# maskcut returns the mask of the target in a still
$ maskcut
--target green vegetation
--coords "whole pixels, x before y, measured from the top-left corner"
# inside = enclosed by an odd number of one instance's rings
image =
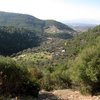
[[[37,46],[39,46],[41,41],[40,37],[35,33],[37,32],[32,31],[22,28],[8,27],[3,26],[1,27],[0,28],[0,54],[5,55],[10,55],[14,53],[16,53],[24,49],[31,48]]]
[[[100,81],[100,76],[99,78],[100,74],[100,36],[96,38],[94,45],[92,45],[82,50],[81,53],[78,54],[78,55],[73,62],[72,66],[74,66],[70,68],[71,72],[71,76],[74,83],[75,84],[79,85],[82,93],[86,93],[88,92],[93,94],[99,91],[100,93],[100,85],[99,87]],[[78,83],[80,84],[77,84]]]
[[[75,31],[66,25],[56,21],[50,20],[41,20],[29,15],[13,13],[1,12],[0,13],[0,54],[3,55],[10,55],[14,53],[16,53],[25,49],[31,48],[37,46],[39,46],[43,41],[47,40],[48,37],[53,37],[63,39],[69,39],[73,37],[73,34]],[[45,30],[47,29],[52,26],[56,27],[53,29],[52,27],[51,29],[53,32],[53,34],[49,33],[49,29],[46,33]],[[59,30],[57,34],[56,31],[56,30]]]
[[[44,21],[38,19],[32,16],[24,14],[11,13],[5,12],[0,12],[0,26],[9,26],[7,27],[12,26],[13,26],[17,28],[27,28],[29,30],[34,30],[40,32],[42,31],[42,27],[40,27],[44,25]]]
[[[45,28],[47,28],[53,25],[58,27],[58,29],[62,29],[60,30],[67,29],[69,31],[73,31],[71,30],[75,31],[73,29],[66,25],[56,21],[52,20],[46,20],[45,23]]]
[[[56,28],[57,30],[61,31],[62,34],[65,33],[63,34],[67,33],[66,36],[69,35],[67,36],[71,35],[72,37],[72,35],[75,31],[73,29],[66,25],[62,23],[52,20],[41,20],[33,16],[24,14],[10,13],[4,12],[0,12],[0,26],[10,27],[12,26],[16,28],[23,28],[29,30],[33,30],[31,31],[37,32],[38,35],[42,35],[43,37],[44,33],[45,33],[46,37],[47,36],[50,34],[46,34],[46,33],[50,33],[51,34],[49,31],[49,30],[46,32],[44,31],[47,29],[52,26],[56,27],[55,28],[55,29],[51,28],[53,31],[53,33],[57,34],[56,32]]]
[[[22,61],[22,63],[29,65],[37,67],[42,72],[42,76],[40,80],[42,90],[43,89],[50,90],[57,89],[70,88],[79,89],[83,94],[92,93],[90,94],[95,94],[99,92],[100,90],[99,84],[100,84],[99,74],[100,60],[100,51],[99,53],[100,45],[100,30],[99,26],[95,28],[79,35],[69,40],[65,40],[54,38],[50,38],[50,40],[43,42],[40,47],[36,48],[32,48],[32,49],[21,52],[17,54],[16,55],[14,58],[16,61]],[[20,57],[23,56],[24,54],[24,57]]]
[[[30,30],[26,29],[29,27],[24,27],[24,28],[19,25],[20,28],[19,28],[12,24],[12,25],[16,27],[8,26],[10,25],[8,22],[7,26],[1,26],[0,29],[0,54],[4,55],[10,55],[10,57],[6,57],[0,56],[0,95],[4,95],[9,97],[27,95],[37,96],[40,89],[44,89],[50,91],[50,90],[59,89],[71,88],[80,90],[82,94],[92,94],[92,95],[100,93],[100,26],[98,26],[85,32],[73,37],[72,35],[66,32],[67,33],[42,33],[44,30],[41,32],[34,31],[34,28]],[[46,21],[45,24],[44,28],[49,28],[52,26],[56,26],[59,28],[53,27],[58,30],[58,28],[64,30],[61,28],[68,28],[68,26],[62,25],[62,24],[55,21]],[[27,16],[29,19],[30,21],[30,16]],[[37,30],[41,31],[38,29],[40,26],[35,30]],[[11,16],[16,16],[12,14]],[[19,14],[18,16],[23,16]],[[15,21],[15,19],[12,20]]]
[[[12,97],[22,95],[30,95],[36,97],[38,96],[38,92],[40,89],[40,88],[38,80],[40,78],[40,74],[41,74],[37,69],[28,67],[28,68],[22,65],[19,65],[21,64],[14,61],[14,60],[8,57],[2,57],[1,55],[0,60],[0,95],[4,95],[10,97]]]

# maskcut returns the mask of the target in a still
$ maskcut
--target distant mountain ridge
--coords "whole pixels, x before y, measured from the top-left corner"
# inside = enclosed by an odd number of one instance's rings
[[[13,26],[19,28],[26,28],[36,30],[41,31],[41,27],[44,23],[44,21],[38,19],[32,16],[25,14],[10,13],[6,12],[0,12],[0,26]]]
[[[75,31],[73,29],[66,25],[61,23],[54,20],[41,20],[33,16],[25,14],[12,13],[4,12],[0,12],[0,26],[12,26],[20,28],[26,28],[40,32],[45,33],[66,33],[64,32],[70,33],[74,33]]]
[[[79,23],[67,23],[68,27],[69,26],[78,32],[78,33],[88,31],[86,30],[91,29],[97,26],[96,24],[91,24]]]
[[[56,21],[52,20],[41,20],[33,16],[25,14],[10,13],[6,12],[0,12],[0,54],[3,55],[10,55],[14,53],[16,53],[25,49],[26,49],[38,46],[44,41],[48,40],[48,37],[55,38],[64,39],[68,39],[73,37],[73,35],[72,35],[75,31],[73,29],[66,25]]]

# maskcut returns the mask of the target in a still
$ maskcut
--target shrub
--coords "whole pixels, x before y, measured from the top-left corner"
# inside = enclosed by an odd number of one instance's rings
[[[70,69],[71,73],[70,71],[71,78],[74,84],[76,84],[80,86],[81,92],[86,94],[87,93],[91,93],[93,94],[99,91],[100,91],[100,84],[99,86],[100,82],[100,46],[98,42],[95,46],[91,46],[87,48],[84,49],[78,56],[73,63],[73,67],[71,68]]]
[[[43,79],[41,81],[41,87],[46,90],[48,91],[56,89],[71,88],[71,81],[69,75],[68,76],[69,72],[66,70],[64,70],[63,64],[62,66],[58,66],[55,68],[51,67],[47,68],[47,69],[44,73]]]
[[[27,94],[28,95],[37,96],[40,88],[38,83],[36,79],[32,79],[31,76],[31,72],[30,74],[26,67],[24,67],[20,65],[15,61],[8,57],[0,57],[0,94],[4,94],[8,96],[11,95],[13,96],[18,95],[23,95]]]

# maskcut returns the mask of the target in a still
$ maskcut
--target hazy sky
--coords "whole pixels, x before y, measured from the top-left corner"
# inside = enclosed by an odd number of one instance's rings
[[[90,21],[97,23],[100,23],[100,0],[0,0],[0,11],[14,12],[21,13],[30,14],[38,18],[43,19],[52,19],[60,21],[82,21],[80,20],[87,21],[87,20]]]

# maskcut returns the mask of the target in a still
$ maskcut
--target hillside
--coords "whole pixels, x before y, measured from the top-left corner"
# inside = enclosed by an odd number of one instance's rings
[[[97,66],[95,70],[99,69],[100,64],[99,60],[99,56],[100,52],[99,53],[100,41],[100,26],[98,26],[93,29],[88,30],[88,31],[81,34],[77,36],[72,39],[68,40],[59,39],[55,38],[51,38],[41,44],[41,46],[34,48],[26,50],[25,50],[22,52],[17,53],[13,58],[14,60],[19,62],[19,61],[23,64],[27,65],[28,66],[39,68],[43,73],[43,77],[42,82],[41,84],[43,89],[49,90],[58,89],[68,88],[72,88],[72,87],[80,89],[81,92],[86,92],[88,91],[93,93],[94,92],[99,91],[98,84],[99,84],[99,79],[98,75],[99,75],[99,71],[97,71],[98,74],[90,74],[90,72],[82,73],[83,72],[78,70],[88,71],[92,70],[93,72],[95,66]],[[81,84],[80,80],[87,83],[86,84],[89,84],[83,87],[80,84],[86,85],[82,83]],[[83,74],[80,76],[78,76],[78,73]],[[93,81],[91,77],[95,77]],[[87,79],[83,77],[88,77],[88,79]],[[97,82],[95,79],[95,78],[98,80]],[[81,66],[82,67],[84,68],[82,70]],[[86,86],[86,91],[85,89]],[[88,88],[90,89],[89,91]],[[98,87],[98,90],[95,89],[97,89]],[[82,62],[82,66],[81,65]],[[91,69],[90,67],[91,65]],[[93,66],[93,70],[92,69]],[[75,73],[74,71],[75,69]],[[94,73],[96,73],[95,71]],[[91,85],[90,83],[91,81]],[[97,84],[97,88],[96,86]],[[82,91],[81,89],[82,87]],[[49,84],[46,84],[47,83]],[[89,87],[88,86],[89,85]]]
[[[52,20],[41,20],[33,16],[25,14],[10,13],[6,12],[0,12],[0,26],[13,26],[19,28],[26,28],[37,31],[41,33],[47,32],[48,33],[57,33],[55,32],[60,33],[66,33],[64,32],[70,33],[74,33],[75,31],[66,25],[56,21]]]
[[[71,39],[61,39],[53,37],[54,38],[48,37],[47,41],[43,41],[40,46],[27,49],[23,50],[18,53],[16,53],[9,57],[6,57],[0,56],[0,94],[1,98],[6,97],[13,98],[17,97],[20,98],[20,96],[25,96],[38,97],[39,91],[40,91],[40,98],[46,98],[46,99],[50,97],[50,100],[52,97],[61,98],[66,98],[65,94],[66,94],[70,97],[73,97],[79,99],[85,99],[89,98],[91,100],[92,98],[95,100],[94,98],[99,98],[99,96],[95,97],[94,96],[92,97],[91,95],[99,95],[100,93],[100,26],[98,26],[93,29],[88,30],[88,31],[78,35]],[[3,31],[1,36],[3,37],[1,39],[5,37],[4,34],[6,32],[6,40],[9,35],[11,38],[15,32],[19,33],[26,34],[30,32],[30,34],[24,36],[29,37],[25,39],[30,41],[29,35],[30,37],[31,32],[29,31],[23,30],[18,28],[18,30],[11,28],[10,27],[10,31],[8,27],[1,29]],[[40,90],[52,91],[54,90],[58,90],[58,93],[57,91],[51,92],[42,92],[42,95]],[[21,38],[14,38],[17,40],[25,40],[19,35]],[[90,95],[89,97],[82,96],[81,94],[86,95]],[[71,90],[79,91],[81,92],[74,92]],[[72,89],[70,90],[72,91],[65,90],[66,89]],[[2,44],[3,46],[3,42],[6,43],[3,40]],[[7,34],[8,32],[10,34],[8,35]],[[31,43],[29,42],[28,46]],[[19,47],[21,46],[16,45]]]
[[[33,16],[28,15],[24,14],[12,13],[4,12],[0,12],[0,26],[12,26],[18,28],[27,28],[33,30],[35,30],[41,32],[42,30],[43,25],[44,27],[44,21],[41,20],[36,18]]]
[[[52,20],[45,20],[44,32],[49,33],[66,33],[64,32],[68,33],[72,33],[75,32],[73,29],[66,25],[62,23]]]
[[[100,25],[94,28],[80,34],[73,36],[72,33],[68,34],[70,33],[59,31],[65,29],[63,30],[71,31],[72,29],[65,25],[61,23],[54,21],[47,21],[44,28],[42,29],[47,29],[46,32],[40,32],[23,26],[21,27],[5,25],[5,26],[0,25],[0,54],[4,55],[5,56],[0,56],[0,98],[10,97],[9,98],[9,99],[17,97],[26,96],[35,97],[37,98],[40,91],[40,99],[42,96],[51,97],[53,96],[57,98],[59,97],[63,98],[65,97],[66,98],[65,94],[66,94],[70,97],[74,97],[80,100],[85,98],[85,99],[89,98],[90,100],[95,98],[94,95],[99,95],[100,93]],[[40,90],[50,91],[57,90],[59,91],[50,92],[41,92]],[[81,94],[86,95],[92,95],[88,97],[86,97],[82,96]],[[80,91],[80,93],[78,92],[77,93],[72,91],[72,90],[77,91]],[[71,88],[71,91],[67,90]],[[99,96],[95,97],[99,99]],[[53,28],[55,30],[52,30],[52,26]]]
[[[17,28],[9,26],[10,27],[5,26],[7,27],[3,26],[0,26],[0,55],[10,55],[14,53],[16,53],[25,49],[34,47],[39,46],[42,40],[40,36],[39,37],[35,31],[28,30],[23,28]]]
[[[48,62],[53,66],[62,62],[64,62],[64,64],[68,62],[66,62],[68,58],[69,59],[73,59],[77,56],[79,52],[84,49],[90,45],[94,45],[92,44],[95,43],[95,39],[98,38],[99,38],[100,34],[100,26],[98,26],[93,29],[88,30],[88,31],[78,35],[79,36],[75,36],[74,38],[67,40],[65,40],[57,38],[47,38],[47,40],[43,42],[42,42],[40,46],[34,48],[34,47],[30,49],[27,49],[23,51],[16,54],[16,57],[22,55],[20,54],[25,55],[27,55],[23,57],[25,58],[21,57],[20,59],[22,59],[29,58],[26,60],[32,61],[31,57],[32,56],[32,58],[34,58],[33,55],[34,57],[35,53],[38,55],[37,57],[36,55],[35,58],[36,60],[36,57],[38,61],[38,57],[41,54],[38,53],[43,53],[45,55],[50,55],[51,56],[49,60],[48,58],[46,61],[46,58],[43,63],[44,63],[45,66],[45,62],[49,61]],[[37,66],[41,66],[41,62],[40,60],[40,65]],[[43,60],[43,58],[41,58],[41,56],[40,56],[41,60]],[[31,52],[32,55],[30,55]],[[44,58],[46,57],[44,55]],[[52,64],[55,63],[54,65]],[[33,61],[34,63],[34,60]]]
[[[53,38],[53,37],[57,38],[66,39],[72,38],[75,31],[66,25],[62,23],[52,20],[41,20],[33,16],[24,14],[11,13],[5,12],[0,12],[0,54],[3,55],[10,55],[14,53],[16,53],[22,50],[30,48],[37,46],[39,46],[44,40],[48,40],[48,38]]]

